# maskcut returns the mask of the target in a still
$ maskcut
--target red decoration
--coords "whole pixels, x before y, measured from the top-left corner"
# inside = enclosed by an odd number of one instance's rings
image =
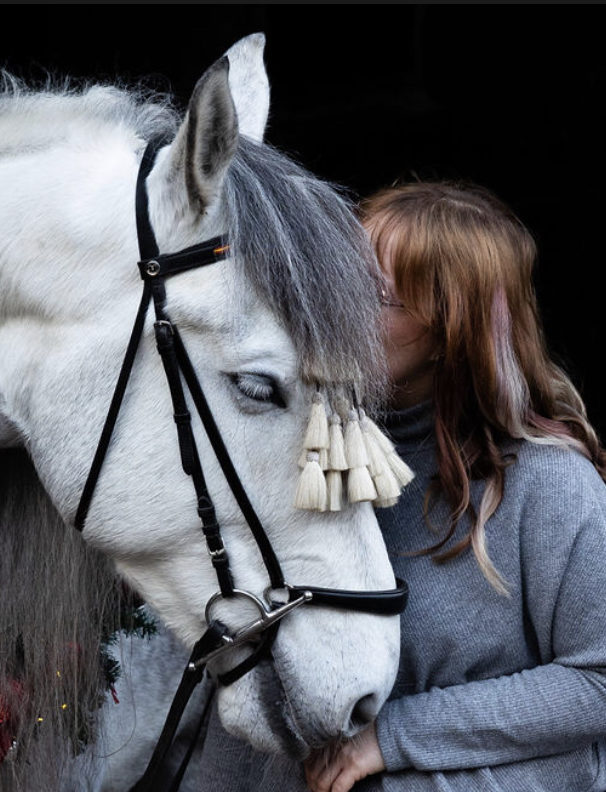
[[[21,701],[24,696],[24,690],[21,683],[13,679],[8,679],[8,695],[0,695],[0,762],[2,762],[12,747],[17,727],[17,722],[12,711],[11,704],[14,708],[15,701]]]

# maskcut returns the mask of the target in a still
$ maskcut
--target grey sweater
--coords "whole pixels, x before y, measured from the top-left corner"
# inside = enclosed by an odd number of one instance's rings
[[[523,442],[516,447],[516,462],[507,468],[504,499],[486,526],[488,555],[508,585],[509,597],[497,593],[485,580],[471,551],[439,566],[427,556],[410,556],[410,552],[426,547],[434,540],[423,518],[423,497],[435,469],[435,448],[429,404],[391,415],[388,426],[400,454],[417,473],[395,508],[377,512],[394,569],[410,586],[409,604],[403,614],[400,669],[392,695],[378,717],[377,732],[387,771],[356,784],[356,792],[598,792],[606,791],[606,487],[590,463],[574,451]],[[283,760],[265,760],[225,734],[215,718],[208,734],[198,789],[231,792],[297,792],[305,789],[300,769]],[[432,523],[443,528],[448,511],[439,504],[431,513]],[[483,483],[473,482],[472,499],[478,505]],[[462,536],[468,525],[463,521],[454,538]]]
[[[399,451],[417,473],[395,508],[378,513],[394,571],[409,582],[410,600],[402,619],[402,643],[399,675],[391,697],[377,719],[378,739],[389,773],[359,785],[360,790],[424,790],[554,792],[606,790],[606,487],[591,464],[578,454],[565,449],[522,442],[516,447],[516,462],[507,468],[504,499],[486,526],[487,546],[491,559],[508,584],[510,596],[499,595],[484,579],[471,551],[439,566],[427,556],[406,556],[433,541],[422,515],[423,496],[436,467],[431,412],[428,404],[391,416],[388,426]],[[447,510],[439,507],[429,515],[436,526],[444,526]],[[478,505],[483,483],[473,482],[472,499]],[[463,521],[455,538],[467,531],[468,523]]]

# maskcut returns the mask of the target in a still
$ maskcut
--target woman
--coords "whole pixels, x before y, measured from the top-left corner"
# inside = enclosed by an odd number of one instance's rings
[[[363,217],[385,275],[385,313],[394,410],[385,421],[400,454],[417,473],[395,507],[378,512],[394,571],[410,585],[410,602],[402,617],[401,667],[392,695],[372,727],[333,754],[315,756],[305,764],[307,782],[312,792],[346,792],[360,779],[354,790],[558,792],[606,791],[606,487],[606,455],[586,417],[584,405],[567,376],[548,358],[531,281],[536,249],[531,236],[509,209],[484,189],[440,183],[419,183],[383,190],[363,204]]]

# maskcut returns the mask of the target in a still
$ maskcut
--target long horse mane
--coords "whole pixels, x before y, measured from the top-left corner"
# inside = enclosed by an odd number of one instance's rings
[[[99,660],[102,638],[100,624],[111,624],[120,596],[110,563],[86,546],[78,534],[65,525],[38,481],[33,465],[23,450],[0,451],[0,735],[16,736],[17,745],[0,764],[0,787],[6,792],[27,789],[63,789],[68,761],[94,740],[94,716],[102,698],[103,672]],[[229,238],[244,276],[289,332],[299,356],[301,375],[311,384],[344,384],[366,398],[368,407],[381,402],[386,382],[384,356],[381,340],[378,271],[374,255],[345,191],[313,176],[291,158],[267,144],[257,144],[243,137],[226,177],[224,198]],[[127,144],[142,150],[142,140],[176,131],[183,117],[171,97],[141,87],[89,84],[51,78],[43,85],[32,89],[5,72],[0,85],[0,156],[12,156],[107,133],[124,135]]]
[[[0,744],[3,755],[11,738],[16,742],[0,766],[0,787],[3,791],[64,788],[65,774],[75,756],[84,757],[88,743],[94,741],[94,715],[102,701],[105,671],[102,661],[102,640],[111,636],[118,627],[120,590],[109,562],[85,544],[79,534],[64,523],[46,494],[25,451],[11,448],[0,453],[0,666]]]

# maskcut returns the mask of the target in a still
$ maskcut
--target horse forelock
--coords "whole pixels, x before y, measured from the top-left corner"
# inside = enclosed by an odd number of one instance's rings
[[[384,352],[381,335],[378,268],[369,242],[356,217],[353,203],[343,190],[316,177],[283,153],[266,144],[256,144],[242,137],[237,154],[227,174],[225,189],[229,238],[244,275],[273,312],[283,321],[298,354],[302,376],[310,382],[323,385],[354,388],[370,407],[381,402],[386,384]]]

